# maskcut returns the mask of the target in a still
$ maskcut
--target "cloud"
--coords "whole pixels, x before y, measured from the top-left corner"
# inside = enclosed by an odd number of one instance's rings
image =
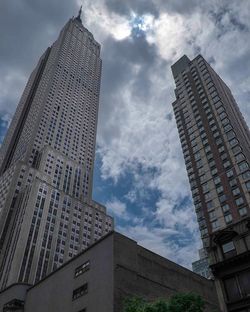
[[[122,202],[118,199],[114,197],[107,202],[106,201],[106,206],[109,214],[110,214],[117,217],[121,218],[121,217],[126,219],[126,204]]]
[[[78,6],[83,5],[84,9],[83,10],[83,18],[84,24],[87,24],[90,29],[92,29],[96,37],[100,38],[101,42],[108,36],[112,36],[116,40],[122,40],[130,36],[131,30],[131,26],[128,19],[115,13],[108,10],[106,5],[104,1],[98,0],[94,2],[90,0],[88,1],[84,1],[78,0]]]
[[[188,9],[184,12],[173,6],[171,10],[163,10],[156,16],[150,15],[150,26],[146,29],[144,38],[126,40],[118,43],[113,41],[112,50],[112,59],[107,58],[104,44],[104,62],[112,69],[112,64],[116,63],[116,68],[106,74],[106,82],[103,93],[108,87],[111,95],[102,97],[100,132],[98,137],[99,153],[102,158],[102,175],[103,179],[112,178],[119,184],[119,179],[128,172],[132,172],[135,180],[127,194],[133,194],[131,202],[143,202],[148,190],[154,190],[160,193],[153,206],[147,208],[154,211],[153,218],[160,222],[160,226],[173,230],[177,229],[182,235],[188,230],[189,234],[192,239],[189,243],[190,250],[194,250],[200,244],[195,214],[190,199],[190,192],[175,122],[173,116],[171,104],[174,99],[173,91],[174,87],[169,66],[185,53],[192,58],[198,53],[203,54],[207,60],[212,61],[214,67],[232,89],[238,99],[240,107],[248,120],[250,115],[249,106],[246,99],[250,89],[246,81],[250,78],[246,67],[239,64],[249,64],[250,48],[245,43],[249,35],[248,26],[249,22],[245,17],[243,3],[240,10],[234,4],[229,5],[224,1],[217,7],[218,1],[206,2],[200,7],[194,6],[192,12]],[[232,47],[232,42],[236,42],[236,46],[242,47],[238,55]],[[165,244],[165,250],[171,249],[176,250],[174,246]],[[122,75],[115,76],[117,66]],[[113,77],[117,78],[114,87],[112,83]],[[235,79],[240,79],[241,85],[235,83]],[[105,119],[103,115],[102,110],[105,110]],[[138,57],[137,48],[141,53]],[[151,53],[145,54],[145,49]],[[156,234],[155,239],[161,239]],[[158,8],[162,5],[158,2]]]
[[[4,74],[0,77],[0,109],[1,115],[5,115],[5,120],[6,118],[10,119],[15,109],[16,104],[15,102],[18,96],[21,94],[23,86],[26,81],[26,77],[23,73],[22,71],[15,70],[10,69],[7,71],[2,73]]]
[[[169,66],[185,53],[191,58],[201,52],[232,90],[246,119],[250,124],[250,106],[248,105],[250,93],[249,75],[250,59],[249,33],[250,25],[249,15],[250,5],[249,0],[235,1],[218,0],[202,1],[161,0],[121,1],[116,0],[76,1],[57,0],[31,1],[25,0],[21,2],[10,0],[1,4],[0,19],[1,44],[0,51],[0,114],[7,122],[13,113],[29,74],[42,53],[56,38],[60,30],[71,15],[76,15],[80,4],[83,4],[83,23],[102,45],[103,70],[98,129],[98,155],[100,159],[100,178],[104,186],[108,185],[110,192],[104,195],[108,209],[117,219],[118,229],[134,238],[147,247],[187,266],[196,258],[196,251],[200,245],[195,214],[191,202],[191,196],[171,103],[174,99],[174,85]],[[124,190],[114,194],[113,189]],[[123,186],[126,179],[131,182]],[[2,125],[6,127],[5,120]]]
[[[176,235],[181,235],[176,231],[170,229],[154,228],[149,228],[146,226],[140,225],[135,226],[118,227],[118,231],[131,238],[137,241],[139,245],[140,245],[154,252],[175,262],[181,265],[186,267],[191,268],[191,263],[194,258],[194,253],[197,254],[197,251],[200,247],[200,242],[196,235],[195,241],[191,238],[186,238],[186,241],[182,246],[177,244],[175,239],[171,239],[171,236]],[[183,241],[185,238],[182,237]]]

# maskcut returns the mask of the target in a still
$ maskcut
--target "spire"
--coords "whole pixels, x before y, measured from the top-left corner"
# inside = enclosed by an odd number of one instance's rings
[[[81,17],[82,11],[82,4],[79,10],[78,15],[76,18],[76,20],[77,20],[82,23]]]

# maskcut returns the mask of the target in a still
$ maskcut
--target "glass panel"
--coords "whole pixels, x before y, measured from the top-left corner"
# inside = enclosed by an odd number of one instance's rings
[[[250,271],[244,271],[240,273],[239,272],[239,276],[238,278],[240,286],[243,296],[250,296]]]
[[[235,249],[234,243],[231,241],[222,245],[223,252],[226,253]]]
[[[241,299],[240,292],[238,287],[237,282],[235,277],[234,277],[224,280],[224,284],[227,296],[228,301],[230,302],[235,301]]]

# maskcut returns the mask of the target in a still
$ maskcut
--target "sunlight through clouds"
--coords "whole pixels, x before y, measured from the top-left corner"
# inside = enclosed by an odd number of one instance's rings
[[[95,36],[99,36],[102,37],[107,35],[111,35],[115,40],[122,40],[130,36],[131,32],[131,26],[128,19],[125,18],[114,13],[108,11],[105,5],[104,1],[98,1],[94,2],[90,0],[83,2],[78,0],[79,6],[82,5],[87,9],[83,11],[84,16],[84,20],[90,28],[97,28],[98,32],[95,33]]]

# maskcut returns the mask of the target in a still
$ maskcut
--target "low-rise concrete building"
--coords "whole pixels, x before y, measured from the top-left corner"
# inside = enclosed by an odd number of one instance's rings
[[[116,232],[112,232],[66,263],[42,280],[27,290],[23,289],[28,285],[19,285],[20,289],[18,294],[16,285],[0,293],[0,311],[4,311],[3,306],[16,299],[24,303],[23,310],[7,310],[5,311],[45,312],[86,312],[121,312],[125,298],[133,296],[140,296],[150,301],[159,298],[167,298],[178,292],[193,292],[202,296],[206,303],[206,312],[219,311],[217,297],[213,281],[208,280],[140,246],[134,241]]]

